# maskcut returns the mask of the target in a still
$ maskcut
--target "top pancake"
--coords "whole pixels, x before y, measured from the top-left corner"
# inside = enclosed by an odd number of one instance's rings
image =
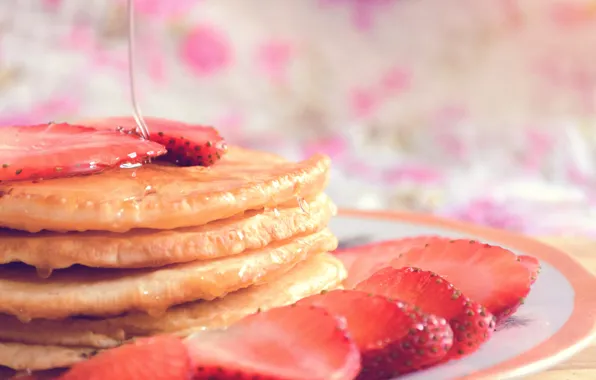
[[[321,192],[327,184],[330,161],[325,155],[315,155],[305,161],[291,162],[272,154],[232,147],[221,161],[210,167],[179,167],[156,164],[151,164],[132,169],[115,169],[96,175],[49,180],[38,183],[22,182],[0,185],[0,226],[32,232],[43,230],[62,231],[79,231],[96,230],[124,232],[134,228],[169,229],[202,225],[215,220],[224,219],[248,210],[275,206],[299,197],[308,197]]]

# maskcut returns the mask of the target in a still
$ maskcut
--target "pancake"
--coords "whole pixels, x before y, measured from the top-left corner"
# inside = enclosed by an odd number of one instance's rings
[[[92,356],[97,353],[97,349],[89,348],[61,347],[57,346],[28,345],[17,343],[6,343],[0,342],[0,365],[6,366],[15,370],[43,370],[67,367],[84,360]]]
[[[233,147],[218,163],[210,167],[180,167],[158,164],[150,164],[131,169],[114,169],[95,175],[56,179],[34,183],[26,181],[0,185],[0,226],[32,232],[37,232],[43,229],[57,231],[81,231],[92,230],[122,232],[135,228],[168,229],[197,226],[236,215],[245,211],[278,206],[298,197],[309,198],[323,191],[328,181],[330,159],[323,155],[315,155],[302,162],[290,162],[273,154]]]
[[[302,210],[295,200],[280,208],[245,212],[240,215],[223,220],[211,222],[203,226],[182,228],[173,230],[134,230],[124,233],[102,232],[96,231],[65,233],[48,232],[30,233],[12,230],[0,230],[0,264],[20,261],[38,268],[49,269],[59,269],[78,264],[90,267],[115,268],[139,268],[154,267],[197,260],[214,259],[264,247],[273,242],[288,239],[294,236],[310,234],[323,229],[337,209],[326,195],[320,194],[304,206],[308,213]]]
[[[19,380],[55,380],[67,370],[63,369],[56,369],[37,371],[34,372],[34,376],[31,375],[31,371],[23,370],[17,371],[4,367],[0,366],[0,379]]]
[[[0,317],[0,339],[6,343],[0,345],[0,364],[16,369],[44,369],[53,368],[45,362],[40,363],[34,355],[30,355],[26,347],[32,347],[32,351],[47,347],[45,353],[53,357],[67,358],[73,361],[54,359],[50,361],[60,363],[54,367],[69,365],[81,360],[81,355],[88,355],[98,348],[106,348],[120,345],[124,339],[136,337],[175,332],[184,335],[191,333],[193,329],[216,328],[226,327],[247,315],[257,311],[291,304],[307,296],[319,293],[324,290],[337,288],[345,277],[346,273],[341,263],[330,254],[318,254],[299,264],[288,273],[266,284],[252,287],[235,292],[224,298],[208,302],[196,302],[174,307],[160,317],[153,317],[140,313],[104,320],[83,320],[75,318],[55,321],[37,320],[24,324],[13,318],[6,316]],[[16,345],[25,353],[18,360],[3,353],[2,345]],[[6,341],[25,342],[33,346],[28,346],[18,343],[11,343]],[[92,346],[96,349],[81,349],[80,346]],[[66,346],[73,345],[71,352]]]
[[[255,284],[263,283],[289,270],[296,264],[312,254],[335,250],[338,241],[328,229],[314,234],[274,243],[264,248],[225,258],[179,264],[153,269],[102,269],[77,266],[55,271],[49,279],[40,278],[34,268],[21,264],[9,264],[0,266],[0,312],[17,316],[23,320],[34,318],[56,319],[76,315],[102,316],[115,315],[132,310],[140,310],[155,314],[163,313],[170,306],[201,299],[209,300],[224,296],[228,293]]]

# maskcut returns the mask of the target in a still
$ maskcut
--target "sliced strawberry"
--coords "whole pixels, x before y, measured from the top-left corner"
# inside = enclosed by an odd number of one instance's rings
[[[445,359],[458,358],[476,351],[481,345],[491,337],[495,327],[494,316],[478,303],[471,301],[444,279],[435,273],[412,268],[405,268],[397,269],[389,267],[381,270],[368,279],[356,286],[356,290],[377,294],[409,303],[418,307],[424,312],[445,318],[449,323],[454,334],[454,344]]]
[[[312,305],[325,308],[331,313],[345,318],[350,336],[354,339],[361,353],[362,365],[361,379],[387,379],[437,363],[446,355],[453,342],[453,334],[445,319],[421,313],[399,302],[391,301],[384,297],[353,290],[337,290],[305,298],[297,303],[300,305]]]
[[[227,151],[227,146],[224,140],[214,128],[206,126],[189,124],[158,118],[148,117],[144,119],[150,133],[150,139],[165,146],[169,152],[160,159],[182,166],[210,166],[220,159]],[[138,127],[133,117],[115,117],[85,121],[84,124],[99,128],[122,129],[126,131],[134,131]]]
[[[499,320],[510,315],[522,304],[524,299],[530,291],[531,279],[528,269],[517,260],[517,256],[509,250],[500,247],[462,239],[463,240],[440,241],[431,242],[427,246],[404,253],[389,263],[393,268],[412,267],[419,268],[437,273],[447,280],[471,299],[483,305]]]
[[[170,336],[159,336],[151,338],[140,339],[135,342],[105,351],[89,360],[75,364],[69,371],[59,377],[59,380],[110,380],[114,379],[123,380],[151,379],[158,380],[188,380],[191,373],[191,363],[187,348],[180,338]]]
[[[516,258],[520,262],[530,271],[531,280],[531,284],[534,284],[537,279],[539,274],[541,270],[541,266],[539,260],[532,256],[525,255],[521,255]]]
[[[387,263],[396,258],[401,254],[413,249],[423,247],[428,244],[435,241],[447,241],[447,238],[435,236],[419,236],[368,244],[356,247],[338,250],[334,252],[344,265],[348,273],[348,277],[343,284],[347,289],[351,289],[360,282],[366,279],[379,270],[387,266]]]
[[[161,158],[180,166],[208,166],[212,165],[222,157],[227,151],[227,146],[222,138],[214,128],[210,127],[196,125],[178,129],[171,128],[158,130],[150,135],[150,139],[166,146],[168,153]]]
[[[191,356],[196,366],[194,379],[310,379],[314,380],[341,379],[354,379],[360,370],[360,355],[354,342],[348,337],[342,320],[333,316],[323,309],[310,306],[294,306],[273,309],[246,317],[224,331],[205,331],[194,334],[187,339],[187,345]]]
[[[141,163],[152,157],[158,156],[166,153],[165,148],[158,143],[147,141],[135,136],[113,131],[101,130],[77,125],[48,123],[41,125],[0,127],[0,181],[36,180],[94,173],[126,163]]]

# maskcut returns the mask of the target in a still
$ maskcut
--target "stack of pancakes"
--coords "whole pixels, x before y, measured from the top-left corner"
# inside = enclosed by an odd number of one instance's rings
[[[346,275],[342,265],[328,253],[336,248],[337,240],[327,228],[328,221],[335,212],[335,205],[322,193],[328,181],[329,159],[319,154],[302,162],[289,162],[275,155],[231,147],[228,154],[213,167],[177,167],[158,164],[110,170],[97,175],[50,180],[37,183],[21,182],[0,185],[0,288],[0,365],[15,370],[40,370],[65,367],[134,338],[164,333],[187,334],[198,329],[225,327],[247,315],[261,310],[293,303],[301,298],[339,286]]]

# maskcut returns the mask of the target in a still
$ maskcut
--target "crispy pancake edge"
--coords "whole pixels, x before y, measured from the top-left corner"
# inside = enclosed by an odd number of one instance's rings
[[[0,230],[0,263],[21,262],[43,269],[57,269],[66,268],[76,264],[92,267],[109,268],[139,268],[156,267],[198,260],[209,260],[239,254],[245,251],[263,248],[274,242],[288,239],[295,236],[304,235],[322,230],[336,212],[336,207],[325,194],[320,194],[306,203],[308,213],[302,210],[295,200],[284,207],[246,212],[228,219],[216,221],[197,227],[190,227],[172,230],[134,230],[124,233],[103,232],[59,233],[45,231],[33,234],[14,230]]]
[[[339,287],[346,276],[345,270],[339,261],[330,254],[321,253],[298,265],[286,275],[274,280],[273,285],[262,285],[242,290],[230,295],[228,300],[224,299],[217,300],[220,309],[230,307],[225,304],[236,304],[241,299],[250,298],[249,304],[229,318],[211,327],[217,328],[226,326],[259,309],[265,310],[271,308],[291,304],[305,297]],[[64,347],[57,343],[36,344],[32,342],[27,344],[8,342],[4,338],[0,338],[0,364],[18,370],[42,370],[69,366],[96,353],[98,348]],[[193,332],[193,328],[200,328],[201,314],[206,307],[201,302],[178,306],[171,310],[169,318],[183,318],[186,324],[177,324],[165,323],[166,326],[185,327],[181,330],[155,329],[156,326],[164,325],[158,319],[138,314],[101,321],[89,322],[92,328],[100,329],[119,323],[123,325],[132,324],[139,331],[129,332],[130,337],[148,336],[166,332],[185,336]],[[38,325],[32,332],[39,328],[42,332],[51,329],[59,321],[37,321]],[[102,347],[106,348],[119,345],[122,341],[114,341],[111,345]],[[36,355],[42,353],[47,357],[39,361]],[[12,352],[20,352],[20,357],[15,359]],[[289,289],[289,292],[281,292],[281,298],[279,289]],[[310,275],[316,265],[315,275]],[[0,316],[0,322],[7,317]],[[74,320],[74,329],[78,328]],[[76,342],[80,347],[83,342]],[[195,322],[194,327],[188,327]],[[4,326],[4,320],[0,326]]]

